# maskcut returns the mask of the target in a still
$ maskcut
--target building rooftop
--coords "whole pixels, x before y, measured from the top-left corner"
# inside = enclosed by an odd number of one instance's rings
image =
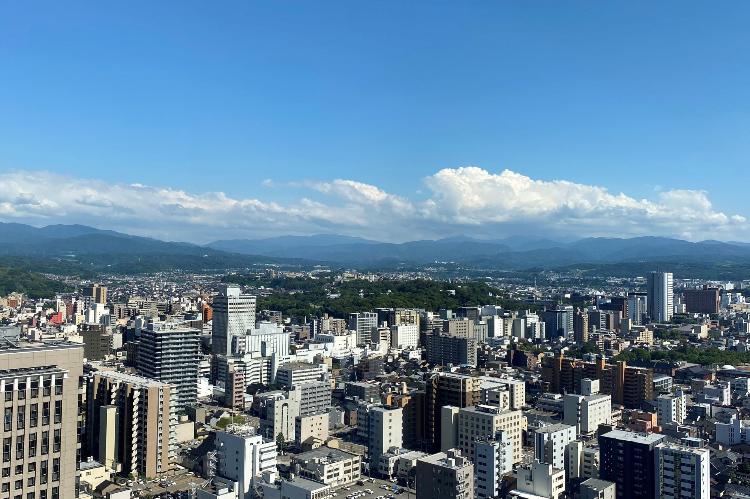
[[[355,454],[352,454],[339,449],[324,447],[319,447],[319,448],[302,453],[295,456],[293,460],[298,461],[325,460],[329,462],[334,462],[351,459],[357,457]]]
[[[141,387],[150,388],[170,388],[169,384],[161,382],[157,380],[123,372],[107,370],[96,370],[92,374],[127,383]]]
[[[590,478],[581,483],[593,491],[603,491],[612,486],[613,482],[608,481],[595,478]]]
[[[629,431],[619,430],[616,429],[602,435],[602,437],[631,442],[642,444],[654,444],[659,442],[665,438],[665,436],[661,434],[651,433],[641,433]]]
[[[284,483],[292,484],[295,487],[309,491],[315,491],[328,488],[328,486],[324,484],[296,476],[295,477],[282,483],[282,487]]]
[[[556,424],[546,425],[541,427],[535,430],[536,433],[553,433],[559,431],[568,430],[571,428],[575,428],[574,426],[561,423],[554,423]]]

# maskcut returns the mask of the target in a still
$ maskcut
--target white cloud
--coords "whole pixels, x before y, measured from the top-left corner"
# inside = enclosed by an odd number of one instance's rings
[[[202,242],[220,238],[253,237],[289,233],[302,234],[333,232],[362,236],[383,240],[408,240],[439,237],[459,233],[480,236],[504,236],[521,230],[526,234],[578,236],[598,235],[607,236],[659,235],[697,239],[747,239],[750,234],[745,216],[736,214],[728,215],[714,209],[706,192],[698,190],[659,190],[653,199],[637,199],[622,193],[612,193],[603,187],[560,180],[537,180],[509,170],[494,173],[475,166],[441,170],[424,179],[423,200],[414,200],[390,193],[377,186],[352,180],[310,181],[284,185],[286,189],[303,191],[316,198],[304,197],[285,203],[254,198],[232,198],[221,192],[192,193],[166,187],[110,183],[97,179],[83,179],[41,171],[21,171],[0,173],[0,219],[41,225],[51,223],[79,223],[161,238]],[[283,187],[266,178],[261,184],[268,187]]]

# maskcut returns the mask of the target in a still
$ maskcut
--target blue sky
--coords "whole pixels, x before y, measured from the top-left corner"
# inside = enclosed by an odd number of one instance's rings
[[[564,180],[655,203],[655,211],[663,207],[662,193],[690,191],[709,200],[709,214],[748,216],[745,200],[750,139],[750,5],[746,2],[417,2],[271,2],[3,2],[0,10],[0,174],[15,175],[15,197],[0,198],[0,219],[35,223],[83,221],[107,226],[108,214],[86,218],[50,193],[40,192],[39,172],[67,177],[72,187],[93,182],[166,188],[196,196],[219,192],[234,200],[257,200],[291,210],[305,200],[346,208],[353,200],[318,187],[338,179],[366,184],[409,202],[421,215],[409,220],[412,225],[437,222],[448,232],[472,233],[490,223],[494,230],[509,226],[507,220],[472,214],[467,224],[465,205],[455,206],[451,214],[424,216],[424,203],[447,201],[430,180],[439,172],[473,165],[496,176],[507,169],[538,182]],[[707,225],[672,228],[634,218],[633,225],[644,224],[640,232],[700,239],[702,235],[742,239],[737,226],[715,235]],[[369,232],[360,225],[308,224],[289,219],[283,230],[302,233],[326,230],[402,240],[407,234]],[[570,226],[576,235],[619,235],[618,230],[577,220]],[[30,195],[53,211],[18,209]],[[482,208],[523,215],[516,206],[482,203]],[[553,216],[569,219],[571,207],[560,200]],[[134,220],[127,224],[133,231],[149,233],[147,224]],[[540,230],[556,221],[547,218],[527,220]],[[253,230],[224,227],[229,234],[254,235]],[[490,199],[503,193],[489,190]]]

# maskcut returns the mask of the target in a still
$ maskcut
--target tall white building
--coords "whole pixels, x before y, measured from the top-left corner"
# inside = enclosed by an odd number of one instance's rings
[[[481,499],[495,497],[499,495],[504,475],[513,472],[513,442],[505,431],[499,431],[494,438],[476,441],[474,459],[475,481],[475,493],[477,498]]]
[[[648,314],[652,322],[662,323],[670,321],[674,311],[673,294],[673,274],[666,272],[652,272],[648,275],[647,284],[647,304]]]
[[[289,357],[289,352],[290,334],[281,326],[271,322],[260,322],[254,327],[248,331],[244,337],[244,349],[249,354],[258,354],[264,357],[270,357],[275,353],[280,360]]]
[[[611,396],[600,394],[588,395],[566,394],[563,401],[564,413],[563,422],[568,425],[576,426],[579,434],[590,434],[596,431],[600,424],[610,424],[612,419],[611,402]]]
[[[698,439],[683,439],[682,444],[664,443],[658,444],[655,448],[656,484],[655,497],[666,497],[674,499],[705,499],[710,497],[710,451],[702,446],[702,441]]]
[[[409,324],[405,325],[393,325],[390,327],[391,335],[391,346],[395,348],[407,349],[408,348],[417,348],[419,340],[419,326],[416,324]]]
[[[534,439],[535,459],[543,463],[551,464],[554,468],[565,469],[566,448],[569,443],[576,440],[576,426],[561,424],[554,424],[538,428],[534,433]]]
[[[219,295],[215,296],[212,303],[212,352],[219,355],[232,355],[233,351],[233,337],[243,338],[248,332],[246,331],[255,329],[256,297],[248,294],[242,294],[239,286],[233,285],[226,285],[221,288]]]
[[[665,394],[658,396],[656,400],[657,412],[657,422],[660,427],[668,424],[683,424],[686,415],[687,407],[687,398],[683,391],[678,389],[674,393],[669,395]]]
[[[372,407],[369,411],[369,424],[368,447],[371,469],[376,468],[380,460],[380,457],[393,447],[399,448],[403,447],[403,408],[398,408]]]
[[[217,453],[216,458],[216,472],[218,476],[231,480],[238,484],[239,499],[250,499],[255,497],[254,487],[260,480],[260,475],[265,471],[275,471],[277,463],[277,450],[275,440],[264,440],[260,435],[256,435],[253,427],[246,425],[230,425],[223,431],[216,431],[215,448]]]

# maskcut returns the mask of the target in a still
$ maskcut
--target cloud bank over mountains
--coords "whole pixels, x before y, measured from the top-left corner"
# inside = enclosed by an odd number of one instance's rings
[[[459,234],[482,238],[498,238],[516,234],[572,238],[592,236],[623,237],[653,235],[689,239],[749,240],[750,226],[743,215],[722,213],[714,208],[706,192],[698,190],[669,190],[656,193],[652,199],[637,199],[624,193],[612,193],[604,187],[561,180],[538,180],[510,170],[497,173],[474,166],[442,169],[422,180],[423,194],[410,198],[390,193],[377,186],[348,179],[307,180],[291,185],[277,185],[272,180],[263,182],[267,195],[263,198],[233,198],[221,192],[186,192],[175,188],[107,182],[99,179],[76,178],[46,171],[14,171],[0,174],[0,220],[38,225],[78,223],[164,239],[205,242],[215,239],[263,237],[284,234],[338,233],[386,241],[433,239]],[[276,201],[280,188],[299,195],[294,201]]]

